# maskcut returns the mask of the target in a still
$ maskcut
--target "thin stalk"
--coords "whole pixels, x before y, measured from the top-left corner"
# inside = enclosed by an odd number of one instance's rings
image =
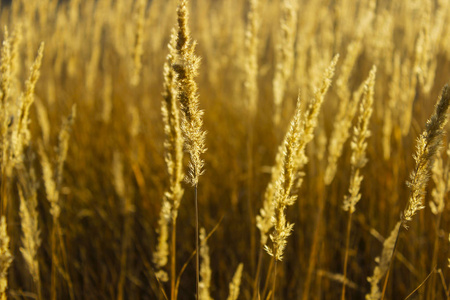
[[[129,217],[128,212],[125,218],[125,223],[122,240],[121,255],[120,262],[121,266],[120,271],[118,287],[118,295],[117,299],[119,300],[123,300],[124,298],[124,291],[126,275],[127,260],[128,254],[128,248],[130,232],[129,227],[130,226],[129,221]]]
[[[177,299],[178,291],[180,283],[181,277],[190,262],[194,257],[197,252],[195,249],[190,256],[186,261],[180,270],[180,271],[177,277],[176,284],[175,295],[175,299]],[[222,216],[219,221],[216,225],[209,233],[206,237],[205,240],[207,242],[214,232],[217,230],[223,219],[223,216]]]
[[[348,261],[349,247],[350,240],[351,226],[353,213],[350,210],[348,220],[347,227],[346,246],[344,263],[343,278],[342,291],[341,300],[345,300],[345,290],[346,286],[347,270]]]
[[[175,299],[179,298],[178,297],[178,290],[180,287],[181,275],[183,275],[183,274],[186,269],[188,265],[194,257],[197,252],[197,250],[194,250],[181,268],[179,274],[178,272],[177,280],[175,286]],[[208,234],[205,239],[206,243],[209,239],[217,229],[222,222],[223,218],[223,216],[222,216],[219,221],[214,227]]]
[[[195,186],[195,214],[196,234],[195,232],[196,238],[196,299],[198,300],[199,298],[199,248],[199,228],[198,209],[198,182]]]
[[[261,246],[260,248],[258,257],[258,261],[256,273],[253,288],[253,295],[252,300],[256,300],[259,290],[260,280],[260,276],[262,261],[263,248]]]
[[[172,230],[171,237],[171,300],[175,300],[176,298],[176,291],[175,293],[176,287],[176,220],[177,219],[173,218]]]
[[[248,129],[247,152],[247,162],[248,162],[247,166],[248,170],[247,179],[247,192],[248,190],[247,198],[247,202],[248,210],[250,221],[250,254],[251,270],[254,270],[255,264],[254,259],[255,261],[256,237],[256,229],[255,218],[253,210],[253,155],[252,151],[253,143],[253,117],[248,117]]]
[[[312,280],[313,270],[314,272],[316,261],[316,256],[318,252],[317,248],[320,243],[321,237],[322,221],[324,210],[324,205],[323,194],[321,193],[319,197],[319,209],[315,224],[314,235],[309,258],[309,262],[306,280],[305,279],[305,284],[304,291],[302,297],[303,300],[309,300],[309,292]]]
[[[51,300],[56,300],[57,298],[56,285],[56,266],[57,262],[56,247],[56,222],[57,222],[54,217],[53,219],[53,223],[51,239],[52,262],[51,271]]]
[[[427,276],[422,283],[409,294],[404,300],[407,300],[409,298],[425,284],[426,282],[435,271],[435,267]]]
[[[434,245],[432,261],[432,266],[436,266],[437,264],[437,259],[439,247],[439,231],[441,220],[442,213],[439,213],[437,219],[437,220]],[[429,299],[435,299],[435,287],[434,289],[436,282],[434,275],[430,280],[430,284],[429,293],[431,296],[427,298]]]
[[[394,246],[389,263],[388,270],[386,274],[385,281],[384,281],[382,293],[381,300],[384,300],[386,290],[391,268],[392,268],[393,260],[395,256],[397,246],[400,233],[402,226],[403,225],[400,225],[396,238],[394,245]]]
[[[271,258],[265,282],[263,293],[262,295],[263,295],[262,299],[266,299],[266,293],[269,286],[269,281],[271,277],[272,273],[272,269],[274,264],[273,265],[274,260],[272,259]]]
[[[276,285],[277,269],[277,261],[274,256],[274,270],[273,275],[272,292],[272,300],[276,299],[275,298]]]
[[[449,296],[450,298],[449,289],[447,287],[446,282],[445,284],[445,279],[443,275],[443,273],[441,269],[438,269],[436,272],[438,273],[441,280],[441,283],[444,289],[445,294],[448,300]]]
[[[40,300],[45,299],[42,296],[42,290],[40,276],[38,273],[38,278],[35,283],[36,287],[37,295],[37,299]]]
[[[402,219],[401,221],[402,223],[399,228],[396,238],[394,246],[389,263],[388,271],[387,272],[383,286],[381,300],[384,300],[385,295],[389,276],[390,275],[390,271],[393,263],[393,259],[395,256],[395,254],[401,229],[404,224],[405,221]],[[419,162],[418,167],[417,165],[415,169],[415,173],[414,177],[411,182],[416,182],[418,174],[418,170],[422,170],[424,162],[422,161],[423,162]],[[424,149],[428,149],[430,141],[428,139],[425,144]]]
[[[71,280],[70,275],[68,264],[66,249],[65,249],[63,237],[61,229],[61,227],[58,222],[57,230],[60,249],[63,262],[65,271],[64,272],[64,278],[66,281],[68,288],[69,292],[69,296],[71,300],[75,299],[73,285]]]
[[[177,277],[176,284],[175,294],[175,298],[176,300],[178,296],[179,284],[180,286],[181,277],[186,269],[190,261],[193,259],[197,252],[195,249],[190,256],[186,261],[180,270],[180,271]]]

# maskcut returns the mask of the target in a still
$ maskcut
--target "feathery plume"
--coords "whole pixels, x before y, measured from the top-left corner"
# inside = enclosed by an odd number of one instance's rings
[[[274,198],[275,199],[277,183],[283,172],[284,160],[285,154],[286,140],[292,131],[298,132],[295,143],[298,143],[295,150],[293,166],[294,170],[293,173],[296,177],[295,187],[299,187],[301,181],[299,176],[302,175],[300,171],[307,162],[305,151],[306,145],[312,140],[315,127],[317,126],[317,118],[326,93],[331,84],[332,79],[339,55],[336,55],[331,62],[329,67],[325,71],[321,87],[315,90],[314,96],[304,116],[302,121],[300,121],[300,109],[298,106],[291,123],[291,127],[286,135],[284,141],[278,150],[273,168],[272,167],[271,179],[265,191],[263,206],[260,211],[260,215],[256,216],[256,223],[261,235],[261,244],[264,245],[267,243],[267,234],[273,226],[273,217],[275,214]],[[296,129],[292,128],[294,123],[302,127]]]
[[[28,79],[25,84],[25,98],[24,105],[25,109],[22,114],[23,114],[23,119],[28,119],[30,105],[34,102],[34,92],[36,84],[40,76],[40,69],[42,62],[43,55],[45,43],[41,42],[38,52],[37,56],[30,69],[30,74]]]
[[[158,222],[158,227],[157,231],[158,235],[158,242],[156,248],[156,250],[153,254],[153,262],[156,266],[156,275],[160,281],[164,282],[168,281],[168,276],[167,272],[162,269],[166,266],[168,261],[169,251],[168,238],[169,240],[169,233],[168,226],[170,222],[171,216],[171,205],[165,196],[162,205]]]
[[[7,27],[5,25],[4,39],[2,43],[1,54],[1,65],[0,63],[1,77],[0,85],[1,91],[1,98],[2,110],[5,108],[10,91],[11,79],[11,63],[12,65],[11,58],[12,54],[11,53],[11,45]]]
[[[377,265],[374,270],[373,275],[367,279],[371,286],[370,294],[365,295],[365,300],[379,300],[381,297],[381,292],[378,285],[381,280],[389,269],[390,261],[393,255],[395,245],[400,228],[402,222],[398,222],[394,228],[387,239],[383,242],[383,249],[381,254],[381,258],[379,257],[376,258]]]
[[[50,212],[54,220],[58,220],[60,214],[59,193],[56,187],[56,183],[54,179],[53,169],[46,153],[42,144],[43,143],[39,143],[38,151],[40,156],[40,160],[42,168],[44,183],[48,201],[50,202]]]
[[[258,46],[259,44],[258,33],[260,25],[259,0],[250,0],[250,8],[248,14],[248,21],[245,33],[245,47],[247,55],[246,54],[245,70],[246,74],[244,83],[248,110],[251,116],[255,115],[257,107],[258,91]]]
[[[285,212],[287,206],[293,205],[296,200],[297,196],[291,194],[296,178],[295,167],[296,159],[296,155],[298,152],[300,134],[302,134],[302,130],[300,126],[301,122],[301,118],[300,101],[298,100],[295,114],[282,146],[282,155],[280,175],[275,184],[274,189],[274,196],[273,201],[274,213],[271,218],[272,226],[274,226],[274,230],[270,237],[273,243],[272,249],[266,245],[265,249],[269,255],[273,256],[277,260],[281,262],[287,242],[287,237],[291,234],[294,224],[287,223]]]
[[[11,82],[11,47],[10,40],[7,28],[5,25],[4,39],[2,43],[1,52],[1,59],[0,66],[1,76],[0,85],[1,99],[0,103],[1,107],[1,128],[2,142],[1,146],[2,150],[2,163],[1,167],[3,176],[8,172],[9,161],[10,137],[8,133],[11,118],[10,117],[10,104],[8,100],[10,96]],[[2,203],[5,202],[2,198]]]
[[[101,43],[103,25],[100,15],[101,8],[97,7],[94,14],[95,22],[93,25],[92,34],[92,38],[90,42],[93,46],[92,45],[90,56],[86,64],[86,70],[85,84],[88,94],[92,93],[95,87],[98,74],[99,67],[99,63],[102,53],[102,48]],[[72,76],[74,76],[75,70],[74,63],[75,65],[75,58],[73,55],[69,60],[68,73]],[[74,11],[70,13],[73,13],[77,10],[73,7]],[[77,24],[73,24],[74,28]],[[73,1],[78,2],[79,0]],[[73,3],[71,0],[71,4]]]
[[[301,170],[307,162],[306,156],[304,152],[308,143],[311,142],[314,137],[314,131],[317,126],[317,122],[318,116],[324,100],[326,94],[328,90],[331,85],[332,80],[339,57],[339,54],[336,54],[333,58],[330,64],[325,71],[322,77],[322,82],[320,88],[315,88],[313,97],[305,114],[303,122],[302,120],[303,131],[301,139],[299,142],[299,149],[296,166],[297,170]]]
[[[432,43],[430,34],[431,28],[430,29],[431,11],[431,3],[424,2],[425,5],[421,11],[422,15],[420,24],[421,28],[417,40],[415,50],[414,73],[416,74],[418,82],[425,93],[428,93],[432,86],[434,79],[434,73],[429,79],[430,71],[430,66],[434,56],[432,49]]]
[[[23,38],[22,33],[22,24],[19,24],[14,30],[12,34],[11,41],[11,80],[13,81],[18,81],[18,76],[20,64],[20,46]],[[13,85],[17,83],[13,82]]]
[[[199,177],[203,172],[204,162],[201,156],[206,150],[205,143],[205,138],[206,132],[202,130],[203,122],[202,117],[203,111],[199,109],[199,100],[197,86],[195,79],[197,77],[200,60],[194,53],[196,43],[191,41],[190,33],[187,25],[188,19],[187,0],[181,0],[177,9],[178,19],[178,29],[176,43],[177,56],[176,60],[172,66],[176,74],[177,90],[177,98],[181,105],[181,110],[183,114],[183,118],[181,127],[185,140],[186,148],[190,156],[189,173],[187,180],[193,187],[198,184]]]
[[[403,136],[406,136],[409,132],[411,124],[413,110],[413,106],[416,93],[417,76],[414,71],[412,64],[409,58],[405,58],[401,63],[400,89],[402,91],[400,94],[400,104],[401,112],[399,116],[400,118],[401,131]]]
[[[268,233],[273,226],[272,219],[273,214],[274,215],[274,205],[273,199],[275,192],[275,188],[277,180],[281,173],[282,167],[282,162],[284,150],[283,146],[279,146],[275,160],[275,163],[271,171],[271,178],[265,191],[263,205],[258,216],[256,216],[256,225],[259,230],[261,235],[260,239],[261,245],[266,245],[268,237]]]
[[[376,300],[381,298],[381,293],[379,289],[378,284],[381,279],[388,271],[393,258],[399,233],[401,226],[407,229],[407,224],[418,211],[424,208],[423,202],[426,191],[426,186],[428,182],[436,154],[441,146],[444,134],[444,127],[447,121],[448,109],[450,105],[450,90],[447,84],[445,85],[435,107],[435,111],[426,124],[426,128],[417,140],[416,151],[414,158],[416,162],[416,166],[410,176],[410,181],[406,183],[410,189],[410,195],[408,203],[393,231],[389,237],[384,243],[381,259],[378,266],[375,268],[373,276],[367,279],[371,284],[371,293],[365,296],[367,300]],[[385,285],[389,278],[385,277]]]
[[[55,176],[56,180],[57,189],[60,190],[62,182],[62,177],[64,164],[66,160],[69,146],[69,141],[72,128],[76,114],[76,106],[75,103],[72,107],[70,114],[64,122],[61,130],[58,137],[59,142],[58,147],[58,155],[56,172]]]
[[[172,29],[171,39],[168,45],[169,51],[164,65],[163,76],[164,75],[161,111],[163,119],[165,136],[165,160],[169,176],[169,186],[164,196],[160,214],[158,243],[157,252],[161,259],[164,254],[166,261],[170,251],[164,249],[168,246],[169,235],[166,230],[171,218],[172,222],[172,237],[171,241],[173,244],[171,250],[172,259],[171,260],[171,297],[175,299],[176,253],[176,226],[179,206],[184,192],[181,184],[184,177],[183,166],[183,144],[184,142],[180,122],[180,111],[178,105],[176,96],[177,94],[176,77],[175,71],[172,67],[176,58],[176,41],[177,37],[175,29]],[[157,267],[161,269],[167,263],[160,264],[165,261],[160,261],[159,265],[157,262]],[[160,269],[160,273],[165,272]]]
[[[376,0],[370,0],[362,2],[362,7],[360,10],[357,22],[356,31],[356,35],[358,39],[361,39],[368,30],[375,16],[376,2]]]
[[[361,94],[363,93],[364,84],[361,85],[359,89],[354,92],[352,97],[348,87],[348,83],[354,64],[355,64],[361,50],[361,42],[359,40],[350,44],[347,49],[347,55],[343,63],[340,75],[336,82],[336,89],[339,99],[339,110],[334,123],[333,131],[330,138],[328,149],[328,164],[325,171],[324,180],[325,184],[328,185],[333,181],[337,170],[337,163],[342,154],[344,145],[350,135],[349,131],[353,119],[356,113]]]
[[[449,183],[450,179],[449,173],[450,167],[449,159],[450,149],[450,143],[447,149],[447,160],[444,167],[443,157],[439,151],[437,154],[437,156],[432,168],[432,178],[435,184],[435,186],[432,191],[432,195],[433,199],[429,203],[431,211],[434,215],[437,215],[443,213],[445,205],[445,196],[448,192]]]
[[[174,30],[171,36],[171,40],[168,46],[169,50],[164,67],[163,100],[161,110],[163,118],[166,141],[164,145],[166,150],[165,161],[168,169],[169,177],[169,189],[166,193],[166,197],[171,200],[172,210],[172,219],[176,219],[181,199],[184,192],[181,183],[184,177],[183,166],[183,142],[182,131],[180,123],[180,111],[176,99],[177,88],[176,83],[176,75],[172,67],[176,57],[176,34]]]
[[[291,77],[294,54],[294,46],[297,24],[297,9],[296,2],[292,0],[283,0],[281,3],[281,12],[279,40],[276,47],[276,60],[277,60],[273,82],[274,104],[275,107],[274,120],[275,125],[279,123],[281,116],[281,107],[285,92],[287,81]]]
[[[349,212],[347,227],[346,242],[344,265],[342,290],[341,299],[345,299],[346,286],[345,281],[347,277],[348,253],[350,245],[350,240],[352,220],[352,214],[354,213],[356,204],[358,203],[361,197],[360,191],[360,187],[363,177],[360,173],[361,168],[363,168],[367,162],[366,153],[367,143],[366,141],[370,134],[369,126],[373,103],[376,68],[374,65],[370,72],[369,77],[364,84],[364,95],[360,106],[358,122],[354,128],[353,139],[351,145],[352,150],[351,163],[351,173],[349,190],[349,194],[344,197],[343,209]]]
[[[37,253],[41,243],[40,232],[38,224],[37,199],[36,190],[32,190],[30,195],[24,196],[23,190],[19,187],[20,206],[20,210],[19,212],[21,220],[21,225],[23,234],[21,239],[23,245],[20,249],[35,284],[39,289],[40,285],[40,281],[39,264],[37,258]]]
[[[430,176],[430,172],[437,152],[441,146],[444,134],[444,127],[447,121],[448,108],[450,104],[450,89],[447,84],[443,89],[441,95],[435,108],[435,112],[427,122],[425,131],[420,136],[417,141],[416,152],[414,156],[416,167],[410,176],[410,180],[407,184],[411,191],[410,197],[406,208],[401,217],[402,225],[407,229],[407,222],[411,221],[413,216],[420,210],[424,208],[423,202],[426,192],[425,190]]]
[[[194,203],[195,209],[195,227],[196,263],[196,298],[200,297],[199,290],[200,273],[199,256],[199,236],[198,199],[197,195],[199,178],[203,173],[204,162],[201,156],[206,150],[205,143],[206,132],[202,130],[203,122],[203,111],[199,109],[199,101],[197,85],[195,79],[198,75],[198,71],[200,60],[194,53],[196,43],[191,41],[189,29],[187,25],[188,21],[188,10],[187,8],[188,0],[180,0],[177,10],[177,19],[178,25],[175,43],[176,47],[176,61],[171,65],[176,74],[175,81],[177,85],[177,91],[176,96],[181,106],[182,117],[181,130],[184,136],[186,149],[190,156],[189,168],[189,172],[186,180],[194,187],[195,191]],[[174,268],[175,263],[172,263],[172,298],[176,298],[176,294],[174,280],[175,273]],[[174,238],[172,244],[174,250],[175,247]]]
[[[29,132],[28,125],[30,121],[29,118],[29,111],[31,106],[34,102],[34,92],[37,81],[40,75],[40,68],[43,56],[44,47],[44,43],[42,42],[38,50],[37,56],[30,69],[30,74],[28,79],[25,84],[25,95],[20,97],[21,102],[18,119],[18,125],[15,132],[13,133],[12,144],[15,159],[20,161],[22,158],[23,149],[29,144],[31,137],[31,133]]]
[[[237,300],[239,295],[243,268],[243,263],[240,263],[234,275],[232,280],[229,285],[229,295],[227,299],[228,300]]]
[[[352,72],[358,58],[362,50],[362,44],[361,40],[357,40],[350,43],[347,47],[347,53],[340,69],[340,74],[336,81],[336,90],[340,101],[340,109],[339,113],[342,114],[342,110],[341,107],[348,102],[351,96],[348,86],[348,82],[350,78]]]
[[[385,114],[383,126],[382,130],[383,136],[382,135],[383,157],[386,161],[390,158],[391,144],[391,136],[394,124],[394,119],[395,121],[399,120],[400,101],[401,97],[400,88],[400,55],[396,52],[393,59],[393,69],[392,74],[389,85],[389,99],[385,109]]]
[[[343,209],[352,213],[355,211],[355,206],[361,197],[360,190],[360,184],[364,177],[360,173],[360,169],[363,168],[367,161],[366,154],[367,143],[366,140],[370,135],[369,124],[372,113],[376,68],[374,65],[371,71],[369,77],[364,84],[364,95],[360,107],[360,113],[357,124],[354,128],[353,139],[351,145],[352,151],[351,162],[351,168],[352,168],[349,191],[350,196],[345,196],[344,201]]]
[[[131,79],[131,84],[135,86],[139,84],[140,80],[140,72],[142,68],[142,60],[141,62],[143,51],[144,27],[146,2],[148,2],[144,0],[137,1],[136,16],[135,14],[136,22],[136,27],[135,42],[133,52],[133,73]]]

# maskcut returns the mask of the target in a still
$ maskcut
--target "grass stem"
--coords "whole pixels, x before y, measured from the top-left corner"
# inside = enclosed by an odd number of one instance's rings
[[[198,207],[198,182],[195,186],[195,227],[196,251],[196,299],[198,300],[199,298],[199,228]]]
[[[344,262],[343,277],[342,291],[341,300],[345,300],[345,291],[346,287],[347,271],[348,262],[349,250],[350,236],[351,230],[351,226],[353,213],[350,210],[349,212],[346,235],[346,245]]]

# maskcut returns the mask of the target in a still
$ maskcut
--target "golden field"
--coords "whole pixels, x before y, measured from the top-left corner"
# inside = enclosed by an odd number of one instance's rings
[[[0,216],[0,299],[305,299],[450,299],[450,206],[447,199],[450,186],[450,149],[447,120],[450,90],[445,84],[450,80],[450,2],[445,0],[360,0],[134,0],[14,0],[1,3],[0,98],[1,157]]]

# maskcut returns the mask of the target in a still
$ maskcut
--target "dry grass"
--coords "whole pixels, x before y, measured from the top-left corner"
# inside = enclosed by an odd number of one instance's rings
[[[450,53],[449,1],[323,0],[318,1],[208,0],[47,0],[37,1],[15,0],[1,4],[0,95],[1,168],[0,189],[0,299],[194,299],[198,280],[202,299],[381,299],[403,299],[408,296],[420,299],[450,299],[449,245],[450,208],[448,204],[450,152],[440,147],[448,144],[446,119],[450,89],[442,87],[449,81]],[[432,116],[436,97],[441,100]]]

